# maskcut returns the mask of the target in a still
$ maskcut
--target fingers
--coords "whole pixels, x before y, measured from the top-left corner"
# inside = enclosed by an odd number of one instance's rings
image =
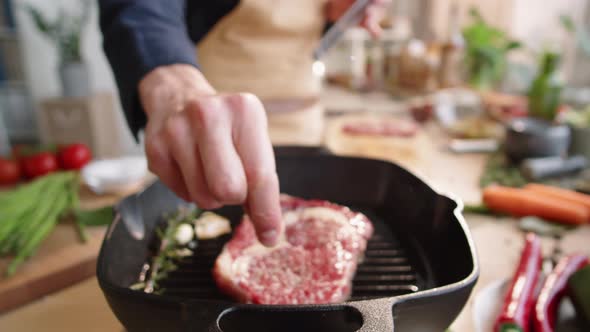
[[[378,37],[382,33],[382,29],[380,24],[385,16],[386,9],[390,2],[389,0],[374,0],[372,4],[368,6],[365,12],[365,16],[361,22],[361,26],[365,28],[370,32],[373,37]]]
[[[278,179],[276,174],[273,150],[268,134],[266,116],[263,106],[256,96],[245,94],[234,95],[202,95],[193,101],[180,101],[184,106],[177,110],[169,101],[161,105],[157,101],[143,102],[152,110],[146,130],[146,151],[150,168],[164,183],[185,200],[195,202],[200,208],[213,209],[222,205],[243,204],[254,225],[259,239],[264,245],[271,246],[276,244],[282,229]]]
[[[213,98],[204,98],[189,105],[187,110],[192,122],[195,126],[194,135],[199,148],[200,158],[203,162],[203,171],[207,186],[215,198],[223,204],[242,204],[246,201],[247,190],[246,176],[240,158],[237,153],[232,139],[232,112],[224,102],[222,98],[217,97]]]
[[[146,154],[148,161],[148,167],[151,172],[158,175],[161,181],[180,197],[186,201],[191,201],[191,198],[178,166],[171,156],[166,148],[165,139],[146,139]]]
[[[281,209],[280,209],[278,189],[278,179],[276,173],[262,179],[257,185],[249,187],[248,196],[248,200],[247,204],[250,218],[254,224],[259,241],[266,246],[270,247],[275,246],[278,242],[282,229]]]
[[[165,126],[166,142],[176,163],[179,167],[180,172],[178,172],[188,191],[190,199],[189,200],[195,202],[200,208],[207,209],[214,209],[219,207],[223,204],[213,196],[208,189],[203,174],[203,169],[197,146],[194,142],[191,132],[190,123],[184,114],[179,114],[168,118]]]
[[[268,134],[266,116],[262,104],[255,96],[248,94],[238,94],[230,97],[228,101],[234,111],[234,122],[242,124],[234,127],[233,137],[235,146],[241,159],[247,180],[248,194],[246,203],[250,218],[254,225],[259,239],[265,246],[274,246],[277,242],[282,229],[282,224],[279,191],[279,185],[275,165],[273,149]]]
[[[369,31],[373,37],[377,37],[381,34],[382,30],[380,23],[383,18],[384,18],[386,10],[391,2],[391,0],[373,0],[366,10],[360,25]],[[354,2],[354,0],[330,0],[327,7],[326,14],[328,21],[334,22],[341,18]]]

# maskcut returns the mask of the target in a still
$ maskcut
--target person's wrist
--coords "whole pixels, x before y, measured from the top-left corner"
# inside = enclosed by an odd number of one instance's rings
[[[180,64],[175,64],[158,67],[147,73],[139,83],[138,90],[141,103],[148,119],[156,117],[164,117],[171,112],[181,111],[188,100],[201,96],[215,94],[214,90],[200,71],[192,65]]]

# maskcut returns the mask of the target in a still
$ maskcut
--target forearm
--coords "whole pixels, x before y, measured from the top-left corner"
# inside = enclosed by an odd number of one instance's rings
[[[185,22],[185,0],[100,0],[100,24],[104,39],[104,49],[113,70],[118,87],[123,108],[130,127],[135,135],[141,127],[145,127],[146,119],[139,101],[138,86],[142,78],[157,67],[175,64],[197,65],[194,46],[187,33]]]

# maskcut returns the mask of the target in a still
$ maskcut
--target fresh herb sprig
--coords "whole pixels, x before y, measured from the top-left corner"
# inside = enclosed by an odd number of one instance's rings
[[[141,290],[147,293],[161,293],[165,290],[160,286],[159,282],[164,279],[172,272],[178,268],[178,263],[182,258],[192,254],[195,245],[194,238],[194,230],[192,234],[192,241],[187,242],[179,234],[183,227],[187,229],[185,225],[190,226],[191,232],[194,228],[193,223],[195,219],[199,217],[202,211],[192,206],[182,206],[177,211],[170,215],[165,217],[166,221],[163,228],[157,228],[156,231],[159,241],[159,248],[157,253],[151,260],[151,266],[148,267],[146,274],[142,274],[139,281],[129,287],[136,290]]]
[[[480,179],[480,187],[483,188],[493,184],[502,185],[512,187],[521,187],[527,184],[527,181],[517,166],[510,163],[510,162],[503,152],[498,152],[490,156],[486,164]]]

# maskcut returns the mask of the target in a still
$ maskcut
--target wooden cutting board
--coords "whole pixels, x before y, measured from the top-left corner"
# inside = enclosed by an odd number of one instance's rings
[[[21,266],[15,275],[9,278],[4,278],[4,272],[9,262],[9,258],[0,258],[0,313],[7,311],[30,302],[43,296],[72,285],[84,279],[95,275],[95,266],[106,227],[87,227],[89,238],[87,243],[82,243],[73,224],[64,223],[57,226],[50,236],[46,239],[31,259]],[[80,190],[80,205],[82,209],[90,210],[114,205],[121,199],[139,188],[131,188],[117,195],[107,195],[97,196],[83,186]]]
[[[324,140],[325,146],[333,153],[338,155],[355,156],[384,160],[395,163],[409,170],[427,182],[430,186],[455,196],[462,197],[465,202],[472,203],[479,203],[481,195],[478,185],[481,170],[487,158],[487,154],[457,154],[449,153],[447,146],[449,138],[443,129],[432,123],[420,127],[414,136],[407,137],[352,136],[342,131],[343,125],[382,119],[386,121],[403,121],[410,120],[406,114],[369,113],[352,114],[328,118]]]

